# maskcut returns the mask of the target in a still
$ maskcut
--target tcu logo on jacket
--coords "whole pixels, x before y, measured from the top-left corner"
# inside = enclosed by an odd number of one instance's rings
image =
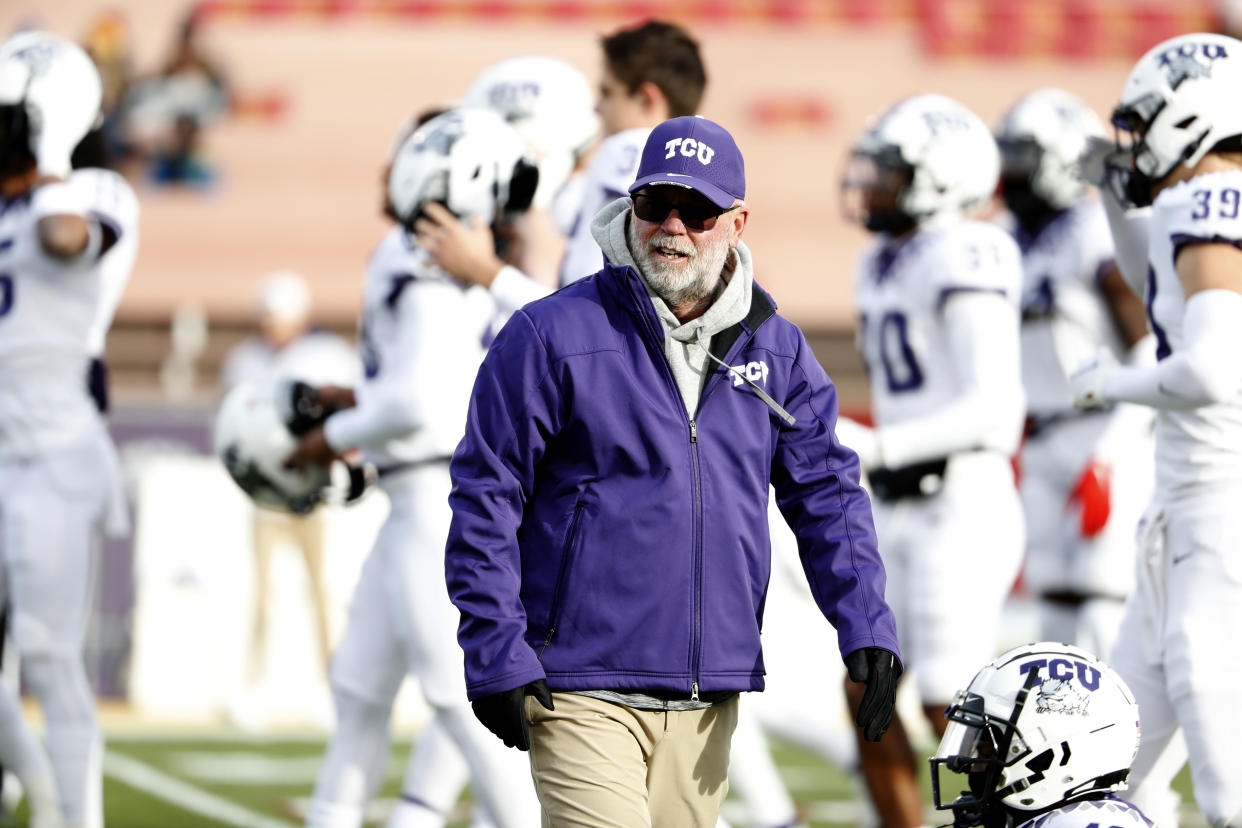
[[[769,368],[765,362],[759,361],[757,362],[750,362],[744,365],[732,366],[733,370],[731,374],[734,387],[742,386],[744,379],[759,383],[766,383]]]
[[[678,152],[685,157],[693,157],[697,155],[698,161],[704,165],[710,164],[715,154],[715,150],[706,144],[691,138],[675,138],[665,142],[666,152],[665,159],[671,159]]]

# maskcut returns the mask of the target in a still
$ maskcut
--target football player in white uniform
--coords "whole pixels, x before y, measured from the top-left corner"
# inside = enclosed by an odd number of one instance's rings
[[[99,332],[111,315],[123,271],[132,263],[138,208],[134,194],[121,177],[105,169],[70,171],[70,154],[100,112],[100,78],[89,58],[76,45],[44,32],[25,32],[0,44],[0,376],[0,577],[0,593],[12,612],[11,636],[20,655],[23,679],[44,710],[47,752],[24,722],[19,700],[7,684],[0,685],[0,760],[22,780],[30,801],[33,825],[102,826],[101,739],[81,651],[89,609],[93,547],[98,530],[122,523],[116,453],[87,385],[90,361],[100,351]],[[103,274],[114,268],[111,288]]]
[[[1120,623],[1124,599],[1132,586],[1134,529],[1150,494],[1153,474],[1150,408],[1126,405],[1084,412],[1074,408],[1067,375],[1104,346],[1120,360],[1137,361],[1155,347],[1147,332],[1143,301],[1129,288],[1116,267],[1107,220],[1099,202],[1086,194],[1086,184],[1078,177],[1077,163],[1090,138],[1104,134],[1098,117],[1076,97],[1059,89],[1042,89],[1024,95],[1005,113],[995,131],[1002,158],[1001,194],[1013,223],[1012,231],[1023,255],[1022,364],[1027,406],[1027,438],[1022,451],[1020,485],[1027,526],[1025,583],[1038,602],[1041,639],[1074,643],[1093,652],[1109,652]]]
[[[1134,65],[1112,119],[1119,132],[1132,140],[1112,161],[1109,180],[1120,183],[1130,204],[1153,206],[1147,229],[1147,306],[1159,362],[1152,367],[1121,366],[1102,352],[1070,378],[1077,402],[1087,408],[1124,400],[1156,408],[1156,493],[1140,527],[1137,580],[1111,660],[1135,693],[1143,719],[1143,739],[1133,772],[1135,799],[1167,789],[1169,774],[1160,770],[1164,753],[1177,750],[1176,731],[1184,734],[1197,801],[1212,826],[1242,826],[1242,780],[1236,753],[1242,738],[1242,689],[1231,653],[1242,636],[1242,522],[1237,518],[1242,485],[1242,325],[1242,114],[1235,102],[1242,87],[1242,40],[1204,32],[1174,38],[1155,46]]]
[[[412,226],[428,202],[438,202],[454,215],[493,224],[504,215],[525,210],[533,197],[538,171],[524,159],[522,138],[494,112],[462,109],[446,112],[418,128],[395,153],[388,179],[389,208],[398,225],[383,239],[368,265],[361,336],[365,379],[355,390],[321,389],[321,401],[330,408],[349,405],[304,436],[289,462],[322,466],[345,450],[358,447],[379,470],[379,486],[387,493],[392,508],[364,565],[351,606],[347,629],[333,659],[330,676],[339,719],[311,802],[308,825],[317,828],[356,828],[362,824],[364,804],[380,780],[392,703],[405,675],[417,676],[438,728],[455,742],[471,771],[475,795],[498,826],[534,826],[540,814],[525,756],[505,749],[475,718],[466,699],[461,651],[456,642],[457,614],[445,591],[443,550],[450,520],[448,459],[463,433],[470,393],[496,307],[486,289],[459,284],[435,265],[413,241]],[[404,827],[443,824],[444,814],[425,798],[407,794],[389,825]]]
[[[1154,824],[1135,806],[1111,793],[1123,789],[1139,743],[1140,711],[1127,685],[1113,669],[1082,648],[1042,641],[1013,648],[980,670],[965,690],[959,692],[943,714],[949,723],[935,756],[930,759],[936,809],[953,811],[953,827],[980,826],[987,828],[1090,828],[1102,825],[1118,828],[1149,828]]]
[[[1023,519],[1010,459],[1019,444],[1024,409],[1019,352],[1020,255],[1014,240],[995,224],[963,218],[964,211],[989,202],[998,181],[999,161],[995,140],[979,118],[956,101],[937,95],[920,95],[895,104],[858,138],[842,186],[845,210],[877,236],[858,261],[853,288],[859,317],[858,343],[871,379],[873,429],[839,419],[838,435],[859,454],[874,493],[877,532],[888,575],[887,598],[896,615],[907,664],[913,671],[926,716],[936,729],[944,727],[941,713],[964,675],[992,654],[1001,608],[1015,579],[1022,555]],[[924,824],[915,757],[899,718],[881,743],[859,741],[862,770],[883,824],[892,828],[910,828]],[[847,684],[853,709],[860,703],[862,684]]]

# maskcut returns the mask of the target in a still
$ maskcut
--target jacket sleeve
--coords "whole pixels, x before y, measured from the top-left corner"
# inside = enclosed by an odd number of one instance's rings
[[[468,698],[474,699],[523,685],[546,676],[535,654],[523,638],[528,624],[520,596],[522,565],[518,536],[525,504],[533,488],[536,468],[548,443],[560,428],[560,403],[546,348],[528,316],[519,310],[501,330],[481,366],[472,392],[465,433],[450,462],[453,485],[450,502],[453,515],[446,550],[446,577],[449,594],[461,615],[457,638],[464,651]]]
[[[781,426],[771,474],[779,507],[798,540],[800,558],[817,604],[837,631],[841,657],[863,647],[880,647],[900,656],[894,617],[884,598],[886,575],[879,553],[869,498],[859,483],[860,466],[856,454],[839,442],[834,431],[838,414],[836,390],[799,332],[799,346],[784,407],[798,419],[794,427]]]

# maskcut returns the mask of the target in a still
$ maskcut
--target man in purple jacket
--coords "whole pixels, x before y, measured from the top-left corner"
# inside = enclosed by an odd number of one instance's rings
[[[799,542],[806,575],[821,609],[834,627],[852,680],[868,685],[856,719],[869,739],[878,740],[890,722],[901,661],[867,494],[859,487],[858,457],[835,439],[836,391],[796,326],[776,314],[772,298],[754,283],[751,254],[740,239],[748,218],[742,155],[727,130],[701,117],[666,120],[647,139],[631,199],[618,199],[598,214],[592,228],[608,260],[603,270],[525,307],[502,329],[477,375],[464,439],[453,456],[453,521],[446,551],[448,591],[459,609],[469,697],[480,720],[509,745],[528,750],[547,825],[712,826],[727,789],[729,746],[740,692],[764,689],[760,629],[770,565],[767,511],[769,483]]]

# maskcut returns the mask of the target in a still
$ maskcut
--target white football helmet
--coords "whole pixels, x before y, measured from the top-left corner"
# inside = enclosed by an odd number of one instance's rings
[[[966,690],[959,692],[944,714],[950,722],[931,765],[935,808],[955,811],[954,825],[1004,825],[1011,811],[1019,824],[1036,813],[1082,797],[1123,788],[1139,745],[1139,716],[1136,701],[1126,684],[1111,668],[1086,651],[1070,645],[1042,641],[1011,649],[980,670]],[[945,803],[943,796],[955,782],[964,790],[953,800]],[[952,774],[946,782],[941,771]]]
[[[293,420],[291,384],[286,382],[251,382],[239,385],[226,395],[217,414],[214,437],[215,452],[233,479],[258,505],[276,510],[306,514],[329,498],[334,487],[347,486],[327,467],[310,467],[303,471],[284,468],[283,463],[299,442],[288,424]]]
[[[926,94],[904,99],[887,110],[853,145],[850,165],[841,183],[845,213],[874,232],[903,232],[941,215],[964,211],[987,203],[995,191],[999,173],[999,155],[993,135],[975,114],[956,101],[940,95]]]
[[[534,200],[536,206],[546,208],[569,176],[579,157],[589,149],[598,134],[599,124],[591,85],[583,73],[561,60],[545,57],[525,56],[504,60],[485,69],[470,86],[463,99],[463,106],[489,109],[498,113],[515,128],[526,142],[527,150],[539,169],[540,177]]]
[[[102,89],[99,73],[87,54],[74,43],[46,32],[30,31],[13,35],[0,46],[0,162],[6,167],[20,164],[27,149],[42,175],[66,178],[71,170],[70,158],[75,147],[96,122],[100,112]]]
[[[399,148],[392,161],[388,179],[389,203],[399,222],[409,230],[427,202],[439,202],[460,219],[474,217],[491,226],[507,214],[522,212],[530,206],[540,173],[526,157],[524,143],[518,133],[493,111],[480,109],[454,109],[435,117],[414,131]]]
[[[1152,48],[1136,63],[1127,80],[1119,103],[1112,115],[1112,123],[1118,129],[1118,145],[1128,152],[1120,159],[1131,166],[1121,171],[1127,199],[1138,207],[1152,202],[1152,187],[1161,184],[1180,164],[1191,168],[1225,139],[1235,139],[1231,151],[1242,150],[1237,140],[1242,134],[1242,110],[1236,101],[1242,85],[1242,41],[1220,34],[1195,33],[1169,39]]]
[[[1077,97],[1063,90],[1048,88],[1033,91],[1023,96],[1002,116],[994,132],[1001,154],[1001,191],[1008,207],[1020,219],[1033,212],[1048,214],[1065,210],[1083,196],[1087,185],[1078,174],[1078,161],[1086,150],[1091,139],[1103,137],[1103,126],[1099,117]]]

